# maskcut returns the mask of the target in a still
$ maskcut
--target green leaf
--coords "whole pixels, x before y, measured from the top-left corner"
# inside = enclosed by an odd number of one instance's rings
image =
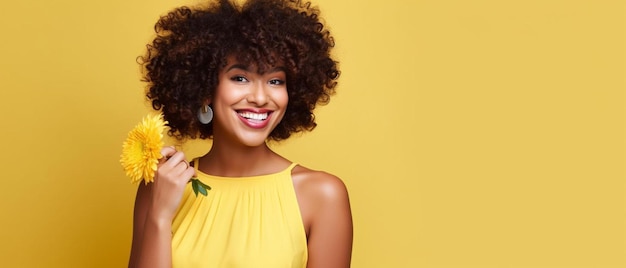
[[[209,190],[211,190],[211,187],[203,183],[198,179],[194,177],[194,178],[191,179],[192,187],[196,196],[198,196],[198,193],[199,191],[202,195],[207,196],[208,194],[207,188]]]
[[[208,194],[207,190],[203,185],[199,185],[198,190],[202,195],[207,196]],[[200,184],[202,184],[201,181]]]
[[[200,186],[204,187],[206,189],[211,190],[212,188],[210,186],[203,183],[199,180],[197,180]]]
[[[192,179],[192,188],[195,194],[196,197],[198,194],[198,187],[199,189],[197,182],[199,181],[196,179]]]

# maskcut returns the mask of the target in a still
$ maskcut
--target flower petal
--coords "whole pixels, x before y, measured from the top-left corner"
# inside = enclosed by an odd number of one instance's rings
[[[134,128],[129,132],[127,137],[122,146],[122,153],[120,158],[120,162],[125,171],[126,175],[130,178],[132,183],[137,183],[143,179],[145,183],[152,182],[158,165],[158,160],[162,158],[161,149],[164,144],[162,139],[166,123],[163,119],[162,115],[159,114],[155,115],[148,115]]]

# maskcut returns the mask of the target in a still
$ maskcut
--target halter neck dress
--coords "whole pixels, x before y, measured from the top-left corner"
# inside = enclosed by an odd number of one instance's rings
[[[293,163],[287,168],[277,173],[250,177],[224,177],[209,175],[197,170],[198,163],[195,159],[195,168],[199,180],[212,188],[206,197],[200,194],[196,197],[191,188],[191,183],[188,184],[173,222],[172,251],[173,267],[249,268],[268,267],[274,268],[289,267],[307,267],[307,239],[290,172],[297,164]]]

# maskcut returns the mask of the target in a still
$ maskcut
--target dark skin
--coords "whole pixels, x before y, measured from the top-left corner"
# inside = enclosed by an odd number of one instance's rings
[[[242,65],[229,58],[228,64],[219,74],[219,84],[213,99],[208,99],[215,111],[213,144],[209,153],[199,159],[198,169],[204,173],[227,177],[253,176],[276,173],[288,167],[292,163],[271,150],[265,142],[272,130],[280,121],[287,105],[285,75],[281,68],[275,68],[262,74],[257,73],[255,67]],[[352,219],[347,189],[341,180],[335,176],[324,172],[312,170],[299,165],[292,170],[292,178],[306,233],[308,249],[308,268],[339,268],[350,267],[353,235]],[[154,183],[139,186],[135,205],[133,241],[129,267],[172,267],[171,250],[171,233],[172,221],[179,205],[186,185],[195,172],[185,160],[185,155],[172,147],[166,147],[161,151],[164,156],[157,170]],[[247,121],[240,116],[242,111],[269,115],[262,127],[246,125]]]

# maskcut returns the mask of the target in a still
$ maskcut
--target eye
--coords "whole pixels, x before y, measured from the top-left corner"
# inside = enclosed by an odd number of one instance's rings
[[[232,77],[229,79],[236,82],[246,82],[248,81],[246,77],[240,75],[236,75]]]
[[[277,79],[273,79],[269,81],[269,84],[274,85],[284,85],[285,83],[285,81],[283,80]]]

